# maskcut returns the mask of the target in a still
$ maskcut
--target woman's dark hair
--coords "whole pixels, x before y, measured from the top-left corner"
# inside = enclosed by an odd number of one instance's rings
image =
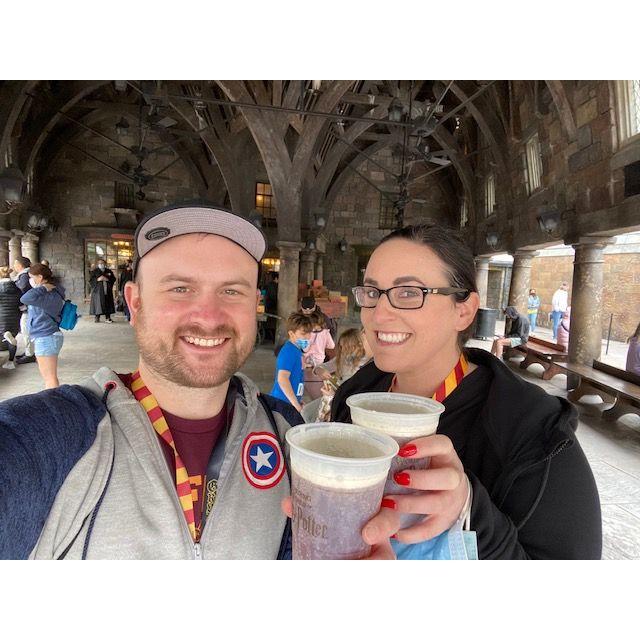
[[[44,281],[51,284],[55,284],[55,280],[51,271],[50,268],[45,265],[37,263],[31,266],[29,271],[30,275],[42,276]]]
[[[472,252],[465,242],[460,232],[448,227],[432,224],[423,224],[403,227],[390,233],[382,239],[381,244],[394,239],[406,239],[428,247],[435,253],[445,265],[450,286],[468,290],[467,294],[455,294],[454,298],[459,302],[466,300],[471,292],[477,292],[475,263]],[[471,335],[473,328],[473,322],[469,327],[458,333],[458,344],[461,350]]]

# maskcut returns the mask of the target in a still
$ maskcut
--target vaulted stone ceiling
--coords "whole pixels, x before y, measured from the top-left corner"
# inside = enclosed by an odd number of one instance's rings
[[[74,146],[79,160],[104,164],[101,169],[118,177],[101,158],[73,142],[88,131],[123,147],[114,134],[114,124],[124,117],[134,132],[142,120],[144,134],[155,143],[150,150],[144,143],[130,145],[127,175],[118,178],[133,181],[136,164],[148,165],[155,148],[170,149],[188,171],[198,196],[229,205],[246,216],[255,205],[253,187],[245,169],[250,160],[262,164],[277,200],[278,238],[287,241],[300,241],[303,229],[311,227],[317,210],[329,211],[347,181],[357,175],[367,181],[361,167],[374,161],[380,151],[391,148],[398,170],[381,165],[384,190],[390,191],[398,211],[404,209],[437,176],[437,184],[449,206],[441,221],[456,225],[462,199],[467,203],[471,233],[477,254],[487,250],[484,238],[489,224],[494,224],[506,249],[524,244],[523,232],[537,242],[534,214],[517,192],[525,121],[524,112],[541,121],[551,114],[560,129],[564,167],[570,154],[575,153],[578,83],[569,81],[433,81],[416,80],[292,81],[0,81],[0,160],[8,154],[25,175],[31,174],[35,198],[60,150]],[[561,182],[547,185],[535,204],[575,210],[576,190]],[[481,179],[490,170],[500,176],[496,188],[497,218],[486,222],[478,210],[482,206]]]

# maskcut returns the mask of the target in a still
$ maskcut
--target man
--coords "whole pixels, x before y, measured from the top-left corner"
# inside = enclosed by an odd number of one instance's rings
[[[251,354],[255,342],[259,263],[267,246],[261,232],[244,219],[212,206],[182,205],[163,209],[145,218],[136,230],[134,280],[124,286],[139,350],[138,370],[122,375],[103,367],[84,383],[0,403],[0,487],[0,557],[65,558],[247,558],[266,559],[286,556],[289,546],[289,525],[280,503],[291,491],[282,442],[287,428],[303,420],[290,406],[260,393],[253,382],[237,372]]]
[[[278,272],[272,271],[268,273],[269,279],[267,284],[264,299],[265,313],[268,314],[266,322],[266,335],[267,339],[276,340],[277,321],[278,301],[278,288],[279,276]]]
[[[568,306],[568,285],[566,282],[562,282],[561,286],[554,292],[552,299],[552,309],[551,314],[553,338],[555,341],[557,338],[558,327],[564,314],[567,310]]]
[[[100,322],[100,316],[104,314],[106,323],[112,323],[111,314],[115,313],[115,305],[113,293],[113,286],[116,280],[112,270],[107,268],[105,260],[101,258],[97,261],[96,268],[90,272],[91,295],[90,308],[90,314],[95,316],[95,323]]]
[[[131,317],[124,293],[126,283],[133,280],[133,263],[129,258],[123,266],[119,279],[118,288],[119,294],[122,301],[122,310],[128,323]]]
[[[22,295],[32,288],[30,281],[29,270],[31,266],[31,262],[29,258],[22,256],[18,256],[14,261],[13,270],[14,274],[13,278],[15,283]],[[23,335],[26,346],[24,355],[15,358],[16,364],[24,364],[36,362],[34,347],[29,337],[28,322],[28,310],[26,305],[20,305],[21,316],[20,321],[20,331]]]
[[[505,309],[505,315],[511,322],[510,327],[504,338],[498,338],[493,341],[491,352],[499,358],[502,358],[504,347],[514,347],[526,343],[528,340],[530,328],[529,321],[525,316],[519,313],[515,307],[510,306]]]

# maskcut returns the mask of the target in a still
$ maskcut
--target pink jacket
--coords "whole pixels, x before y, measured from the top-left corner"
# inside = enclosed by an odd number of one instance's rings
[[[568,350],[569,336],[570,318],[563,318],[558,327],[557,334],[557,344],[565,346],[565,350]]]
[[[314,366],[323,363],[325,359],[325,349],[335,349],[335,344],[328,329],[324,329],[319,333],[312,333],[311,335],[309,348],[304,352],[304,366]]]

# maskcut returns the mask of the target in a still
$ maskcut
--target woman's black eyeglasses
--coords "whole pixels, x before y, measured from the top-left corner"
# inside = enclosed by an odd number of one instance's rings
[[[371,286],[357,286],[352,289],[356,302],[360,307],[367,308],[372,308],[376,306],[382,294],[386,295],[392,307],[399,309],[419,309],[423,307],[425,298],[428,294],[445,295],[455,295],[460,296],[459,301],[466,300],[470,292],[466,289],[450,287],[445,287],[431,288],[405,285],[393,287],[386,289],[381,289]]]

